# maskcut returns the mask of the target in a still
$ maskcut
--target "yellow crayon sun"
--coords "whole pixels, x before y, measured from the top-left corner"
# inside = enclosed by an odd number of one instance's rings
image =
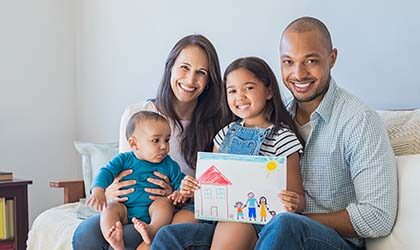
[[[278,170],[277,165],[278,165],[276,161],[268,161],[265,168],[266,172],[267,172],[267,176],[271,174],[273,171]]]

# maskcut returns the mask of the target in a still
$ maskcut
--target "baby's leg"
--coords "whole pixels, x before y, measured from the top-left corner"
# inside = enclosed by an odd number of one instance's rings
[[[147,224],[135,218],[134,217],[132,221],[136,229],[141,235],[143,239],[143,243],[141,245],[147,244],[148,246],[151,242],[158,229],[165,225],[170,224],[173,214],[173,210],[174,210],[173,206],[172,201],[164,197],[160,197],[152,203],[149,209],[149,213],[151,220],[150,224]],[[144,249],[139,246],[138,250],[139,249]]]
[[[211,249],[214,250],[222,249],[225,250],[237,250],[254,249],[257,239],[257,235],[255,230],[252,224],[241,223],[237,222],[218,222],[213,237]]]
[[[102,233],[106,241],[116,250],[124,250],[123,233],[122,224],[127,224],[128,221],[127,216],[127,210],[125,206],[121,203],[117,202],[111,202],[107,204],[107,208],[101,213],[100,224]]]

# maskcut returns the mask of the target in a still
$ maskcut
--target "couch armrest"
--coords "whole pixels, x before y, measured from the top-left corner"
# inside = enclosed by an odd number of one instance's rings
[[[69,203],[79,201],[79,199],[85,197],[85,193],[84,184],[83,180],[68,180],[64,181],[51,181],[49,182],[49,186],[53,188],[64,188],[64,203]]]

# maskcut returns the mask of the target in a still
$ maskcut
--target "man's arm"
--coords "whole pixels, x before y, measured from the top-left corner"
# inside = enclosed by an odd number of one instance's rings
[[[336,212],[330,213],[304,214],[307,216],[316,221],[317,221],[334,229],[343,237],[348,238],[352,238],[357,237],[357,235],[352,225],[348,212],[344,209]]]
[[[347,220],[337,221],[334,223],[346,223],[349,227],[351,223],[353,229],[359,237],[366,238],[372,238],[385,236],[389,234],[394,224],[397,210],[397,178],[395,160],[393,152],[386,131],[378,114],[374,111],[365,111],[362,116],[354,116],[352,128],[345,133],[347,143],[345,155],[348,164],[350,168],[350,172],[356,196],[356,201],[349,204],[346,208]],[[335,227],[338,232],[339,228]]]

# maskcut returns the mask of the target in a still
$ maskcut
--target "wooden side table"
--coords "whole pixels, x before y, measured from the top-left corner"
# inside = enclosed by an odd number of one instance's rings
[[[29,184],[32,184],[32,180],[26,180],[14,179],[10,181],[0,181],[0,197],[13,198],[15,202],[15,234],[14,243],[15,249],[20,250],[26,249],[26,243],[28,235],[29,226],[28,219],[28,199],[27,188]]]

